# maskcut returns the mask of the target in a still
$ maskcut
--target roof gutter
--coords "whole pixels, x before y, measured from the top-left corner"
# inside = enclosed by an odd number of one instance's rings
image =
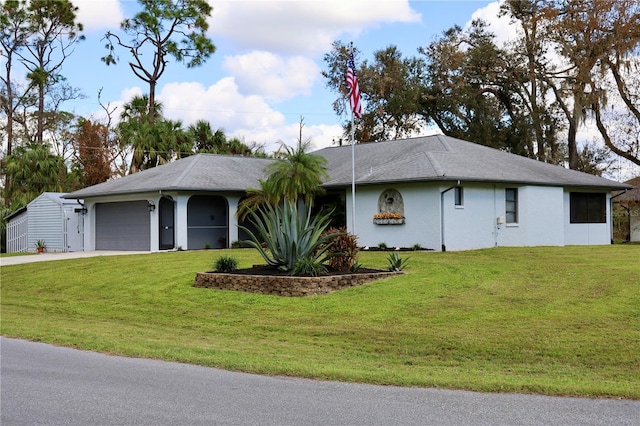
[[[458,180],[457,181],[456,185],[450,187],[440,192],[440,201],[441,215],[440,219],[441,225],[441,248],[442,252],[446,252],[445,235],[445,230],[444,199],[444,194],[451,190],[455,188],[460,187],[462,181]]]
[[[625,188],[622,192],[611,197],[611,200],[613,200],[613,199],[626,194],[628,190],[628,189]]]

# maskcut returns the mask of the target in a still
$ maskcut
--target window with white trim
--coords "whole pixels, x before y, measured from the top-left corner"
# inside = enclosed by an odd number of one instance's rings
[[[461,187],[455,187],[454,192],[455,206],[458,207],[462,207],[464,204],[464,195],[463,188]]]
[[[518,223],[518,188],[505,188],[505,210],[506,222],[507,224],[514,223]]]
[[[570,195],[570,223],[606,223],[606,195],[603,193],[586,193],[572,192]]]

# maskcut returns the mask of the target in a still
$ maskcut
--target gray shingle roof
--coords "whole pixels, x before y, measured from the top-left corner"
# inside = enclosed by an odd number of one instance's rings
[[[424,181],[501,182],[507,183],[556,186],[601,188],[610,190],[632,188],[632,186],[530,159],[473,143],[440,135],[400,140],[355,145],[356,166],[355,171],[357,185],[399,182]],[[67,194],[63,198],[85,198],[108,195],[149,192],[164,190],[195,191],[244,191],[248,188],[259,188],[258,179],[266,178],[264,168],[278,160],[268,159],[207,154],[198,154],[180,160]],[[325,148],[314,152],[327,159],[327,167],[330,178],[322,185],[326,187],[342,187],[351,185],[351,146]]]
[[[356,183],[360,185],[408,181],[435,181],[498,182],[573,187],[594,187],[612,189],[630,188],[630,186],[592,175],[571,170],[473,143],[441,135],[400,140],[360,144],[355,145],[355,173]],[[327,159],[330,178],[324,185],[329,187],[350,185],[352,179],[351,160],[351,145],[347,146],[326,148],[315,152]]]
[[[624,192],[620,191],[617,191],[612,194],[616,196],[616,200],[625,203],[623,204],[634,203],[640,203],[640,176],[628,180],[624,182],[629,185],[633,188]]]
[[[163,190],[198,191],[244,191],[248,188],[259,188],[258,179],[265,178],[264,171],[265,167],[276,160],[260,158],[206,154],[197,154],[167,164],[142,171],[137,173],[89,187],[67,194],[64,198],[86,198],[107,195],[149,192]]]

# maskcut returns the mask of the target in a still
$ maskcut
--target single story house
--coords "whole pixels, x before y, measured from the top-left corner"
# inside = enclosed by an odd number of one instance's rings
[[[5,218],[7,224],[6,229],[7,247],[7,253],[35,251],[37,241],[43,241],[48,252],[84,251],[84,209],[80,200],[63,198],[64,193],[44,192],[24,207],[14,212]]]
[[[465,250],[500,246],[579,245],[609,244],[612,240],[611,191],[631,188],[631,186],[446,136],[432,136],[321,149],[315,153],[326,158],[329,178],[323,185],[329,196],[342,199],[347,228],[357,235],[360,246],[376,246],[382,242],[391,247],[420,247],[437,250]],[[265,179],[265,167],[276,160],[258,158],[197,154],[160,166],[64,195],[70,199],[83,199],[87,212],[84,225],[84,246],[86,250],[151,250],[222,248],[244,238],[237,226],[235,214],[246,189],[259,187],[258,179]],[[352,176],[355,176],[355,200],[352,193]]]

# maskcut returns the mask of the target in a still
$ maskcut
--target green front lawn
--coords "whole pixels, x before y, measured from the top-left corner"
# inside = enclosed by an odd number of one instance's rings
[[[324,296],[291,298],[192,288],[196,271],[210,270],[216,259],[223,254],[237,257],[242,268],[262,261],[255,250],[196,251],[88,258],[1,267],[1,335],[127,356],[156,358],[257,373],[396,385],[564,395],[619,397],[640,399],[640,246],[616,245],[595,247],[507,248],[448,253],[402,252],[410,258],[405,275]],[[385,268],[387,252],[362,253],[360,261],[364,266]]]

